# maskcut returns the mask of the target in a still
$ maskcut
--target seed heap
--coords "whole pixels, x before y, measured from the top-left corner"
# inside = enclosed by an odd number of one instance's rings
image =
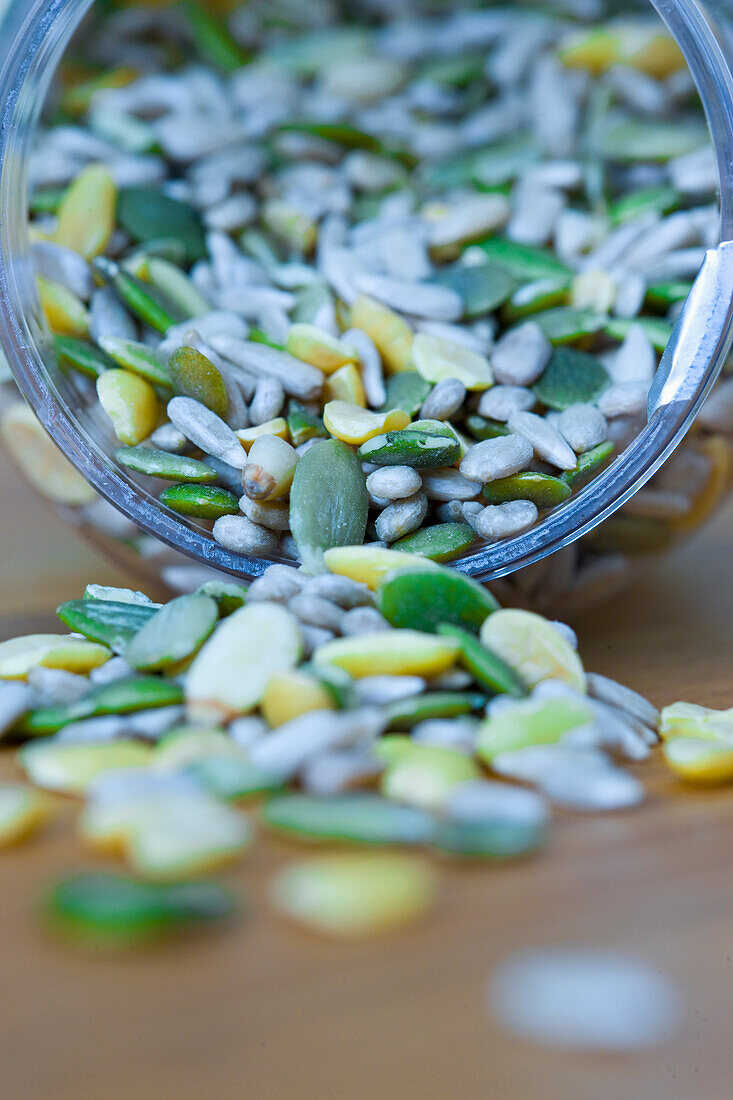
[[[392,24],[374,4],[375,17],[360,23],[329,3],[316,18],[287,5],[249,3],[220,26],[194,7],[106,12],[84,41],[81,59],[102,66],[113,54],[120,67],[62,91],[59,118],[42,136],[32,162],[32,237],[41,299],[62,368],[73,379],[80,406],[99,402],[114,458],[126,475],[148,493],[162,479],[161,505],[210,532],[227,549],[250,556],[300,560],[317,572],[329,548],[375,543],[442,561],[525,531],[595,476],[639,432],[658,359],[706,249],[717,240],[716,169],[701,114],[679,52],[657,24],[638,20],[589,31],[568,15],[474,7],[429,17],[417,0]],[[707,455],[670,489],[649,489],[637,499],[635,513],[598,533],[597,552],[657,546],[706,515],[726,482],[726,455]]]
[[[217,886],[185,886],[188,879],[240,859],[253,841],[252,818],[268,831],[303,841],[344,845],[346,850],[310,858],[277,872],[270,895],[277,910],[328,935],[349,936],[387,928],[422,913],[436,894],[437,870],[425,856],[399,851],[405,847],[456,857],[503,859],[530,854],[546,840],[553,808],[605,812],[634,806],[644,798],[643,785],[621,762],[644,760],[661,732],[671,768],[694,783],[733,780],[730,716],[678,703],[661,715],[634,691],[583,669],[571,628],[528,611],[501,608],[486,589],[447,567],[382,548],[356,547],[326,550],[326,572],[316,576],[274,563],[249,589],[218,581],[160,606],[139,592],[89,584],[83,597],[59,606],[58,617],[74,633],[34,635],[0,642],[0,735],[23,742],[18,759],[31,785],[0,786],[0,843],[26,837],[54,812],[53,792],[83,799],[77,827],[87,848],[125,861],[134,878],[84,874],[68,880],[50,895],[51,914],[66,934],[118,944],[230,913],[233,902]],[[379,845],[380,854],[348,852],[349,845]]]

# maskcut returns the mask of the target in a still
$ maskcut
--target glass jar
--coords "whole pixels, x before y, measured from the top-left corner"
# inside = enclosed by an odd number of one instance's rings
[[[716,508],[728,487],[731,453],[719,410],[703,414],[677,456],[697,454],[708,469],[691,510],[673,522],[657,522],[634,497],[652,478],[663,491],[670,467],[662,468],[691,427],[727,360],[733,335],[733,27],[726,0],[652,0],[683,51],[707,115],[721,180],[721,244],[708,253],[649,392],[649,420],[619,455],[594,481],[527,533],[484,547],[453,562],[456,567],[489,584],[505,601],[549,609],[560,603],[566,611],[615,591],[638,565],[649,561],[669,543],[698,527]],[[104,431],[89,409],[79,409],[68,379],[57,366],[39,306],[29,251],[27,227],[28,164],[41,109],[63,51],[90,6],[90,0],[12,0],[3,17],[0,88],[0,340],[17,385],[56,444],[99,496],[92,500],[76,490],[61,506],[66,516],[105,544],[109,552],[145,573],[161,576],[172,589],[194,588],[212,570],[251,579],[269,563],[234,553],[215,543],[203,527],[161,508],[154,496],[112,464]]]

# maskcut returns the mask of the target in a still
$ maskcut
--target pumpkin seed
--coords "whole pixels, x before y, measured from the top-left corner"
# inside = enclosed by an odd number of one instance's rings
[[[556,345],[571,343],[582,338],[596,334],[607,326],[607,320],[605,316],[588,309],[576,309],[572,307],[560,307],[537,313],[533,319],[550,342]]]
[[[600,145],[602,153],[608,158],[624,164],[642,162],[664,162],[691,153],[705,145],[707,137],[704,127],[696,123],[670,122],[659,120],[628,119],[607,128],[601,137]]]
[[[445,562],[467,552],[474,545],[476,536],[472,528],[462,523],[445,523],[424,527],[403,537],[391,545],[398,551],[421,555],[437,562]]]
[[[112,948],[129,947],[176,932],[185,927],[207,924],[228,918],[235,910],[234,899],[221,887],[209,883],[154,885],[141,883],[115,875],[101,872],[88,872],[66,878],[52,888],[45,902],[46,915],[55,931],[83,946]]]
[[[547,839],[547,827],[539,823],[514,821],[503,818],[498,813],[495,821],[469,822],[440,820],[433,843],[438,850],[454,855],[482,858],[513,858],[532,852],[542,845]]]
[[[218,487],[203,485],[184,484],[169,487],[160,494],[159,498],[162,503],[181,515],[193,516],[208,519],[217,519],[223,516],[239,514],[238,498],[228,491]]]
[[[607,335],[613,339],[623,343],[633,325],[640,325],[646,334],[655,349],[659,352],[663,352],[666,348],[673,331],[673,327],[671,323],[661,318],[641,317],[636,319],[614,318],[608,319],[604,324],[603,328]]]
[[[340,638],[322,645],[313,656],[316,667],[332,664],[344,670],[355,678],[378,675],[406,675],[431,676],[438,675],[454,665],[458,652],[458,645],[451,639],[440,639],[433,635],[410,629],[404,629]]]
[[[161,238],[174,238],[185,246],[185,261],[190,264],[206,256],[204,232],[199,215],[194,208],[165,194],[157,188],[141,187],[127,187],[121,189],[117,205],[117,221],[135,242],[144,243]]]
[[[163,671],[194,655],[213,630],[218,620],[218,608],[213,599],[204,595],[184,595],[170,601],[157,611],[132,639],[125,651],[125,658],[132,667],[140,671]]]
[[[59,366],[63,368],[70,367],[91,378],[95,379],[113,365],[113,361],[91,344],[84,340],[70,336],[57,335],[54,338],[54,347],[58,356]]]
[[[476,681],[492,693],[509,695],[520,698],[527,694],[527,690],[522,680],[507,663],[476,639],[474,635],[458,627],[448,623],[441,623],[436,630],[439,634],[454,639],[461,646],[460,661],[473,676]]]
[[[160,333],[164,334],[174,325],[179,323],[182,319],[178,311],[173,308],[155,288],[146,285],[108,258],[100,256],[94,260],[94,268],[103,279],[111,284],[131,313]]]
[[[275,776],[257,767],[248,760],[234,757],[219,757],[213,756],[200,759],[191,764],[184,772],[202,784],[209,793],[219,799],[236,800],[277,790],[283,786],[282,777]]]
[[[203,61],[209,63],[224,74],[234,73],[248,62],[249,56],[229,32],[225,24],[215,17],[211,12],[188,0],[179,0],[176,7],[184,17],[194,41],[195,46]]]
[[[461,446],[452,431],[452,441],[448,436],[417,430],[400,430],[375,436],[360,446],[358,453],[360,459],[380,465],[393,465],[408,466],[418,469],[452,466],[461,456]]]
[[[607,371],[597,358],[573,348],[555,348],[549,362],[540,378],[533,386],[533,391],[540,402],[549,408],[563,410],[577,404],[593,404],[611,383],[611,379]]]
[[[692,282],[679,281],[675,282],[659,283],[649,287],[647,294],[646,302],[649,306],[663,310],[667,310],[678,302],[685,301],[689,295],[693,286]]]
[[[302,645],[300,633],[294,616],[279,605],[263,601],[244,606],[224,620],[198,653],[187,674],[185,691],[187,706],[193,718],[229,719],[250,710],[261,701],[270,678],[275,674],[288,671],[296,666],[300,657]]]
[[[40,740],[24,744],[19,753],[19,759],[30,780],[38,787],[69,794],[82,794],[96,778],[108,771],[144,767],[151,761],[152,749],[139,741],[123,740],[99,744],[62,743],[52,740]]]
[[[624,196],[609,206],[608,213],[613,223],[619,225],[628,221],[632,221],[648,213],[669,214],[680,204],[681,197],[675,189],[666,185],[653,186],[655,187],[644,188]]]
[[[473,781],[482,778],[479,769],[470,757],[453,749],[438,746],[417,744],[412,741],[408,750],[398,754],[394,760],[388,764],[381,780],[381,788],[386,797],[427,810],[441,810],[451,789],[461,783]]]
[[[433,903],[437,892],[435,874],[430,865],[414,857],[393,853],[321,855],[285,868],[276,875],[271,886],[271,898],[276,909],[309,930],[341,939],[382,933],[401,926],[425,914]]]
[[[308,410],[302,405],[291,398],[288,405],[287,420],[288,433],[293,444],[296,447],[313,438],[328,438],[328,433],[321,418]]]
[[[301,458],[296,468],[290,496],[290,525],[305,570],[313,574],[325,571],[324,553],[333,547],[352,546],[363,542],[367,524],[368,498],[364,474],[358,459],[345,444],[337,440],[317,442]]]
[[[496,237],[492,237],[478,244],[491,263],[503,269],[515,280],[524,284],[546,279],[569,282],[573,272],[559,260],[550,251]]]
[[[231,582],[212,580],[204,583],[199,589],[197,594],[207,596],[214,600],[218,607],[220,617],[225,618],[246,603],[247,596],[247,587]]]
[[[376,598],[377,606],[389,623],[398,628],[411,628],[430,633],[436,632],[440,624],[452,624],[478,632],[485,619],[499,608],[499,604],[488,589],[467,577],[447,569],[412,567],[388,574],[379,584]]]
[[[123,653],[132,638],[155,614],[156,605],[124,602],[94,598],[67,601],[58,607],[56,613],[63,623],[71,630],[82,634],[90,640],[104,644],[117,653]]]
[[[57,243],[72,249],[88,259],[98,256],[104,252],[115,227],[115,213],[118,200],[117,189],[109,171],[104,165],[94,164],[84,169],[65,192],[58,208],[58,220],[54,239]]]
[[[220,371],[211,361],[194,347],[184,346],[173,352],[169,358],[168,365],[173,386],[177,393],[201,402],[222,419],[226,417],[228,406],[227,390]]]
[[[561,633],[547,620],[532,612],[515,609],[501,609],[489,617],[483,624],[480,635],[482,645],[500,658],[531,688],[546,679],[561,680],[582,693],[586,690],[585,675],[582,664],[575,650]]]
[[[314,842],[333,841],[380,845],[419,845],[429,841],[434,831],[434,824],[430,817],[414,807],[399,805],[376,794],[368,793],[353,793],[348,795],[318,796],[297,793],[271,797],[262,810],[262,819],[268,826],[291,837]]]
[[[115,363],[139,376],[160,389],[169,397],[173,388],[170,373],[157,352],[146,344],[117,337],[101,337],[99,341],[100,346]]]
[[[480,317],[496,310],[509,299],[516,289],[516,281],[505,268],[486,264],[472,266],[456,265],[438,270],[433,277],[433,281],[454,291],[460,296],[464,307],[463,316],[469,319]]]
[[[527,471],[491,482],[484,486],[482,493],[488,504],[499,504],[507,501],[522,500],[532,501],[539,509],[556,507],[570,496],[571,492],[569,485],[560,478],[549,475]]]
[[[519,702],[506,709],[499,710],[489,715],[482,724],[478,731],[477,751],[480,758],[490,764],[501,754],[510,754],[531,746],[557,744],[569,731],[593,723],[594,713],[590,705],[579,699],[568,697],[545,699],[530,698]],[[497,760],[497,769],[502,773]]]
[[[217,479],[216,471],[204,463],[192,458],[154,449],[146,446],[119,448],[114,454],[115,459],[123,466],[136,472],[150,476],[172,481],[199,482],[209,482]]]
[[[491,420],[476,414],[470,414],[465,421],[465,428],[472,437],[480,441],[497,438],[511,434],[506,424],[502,422]]]
[[[210,312],[210,304],[196,288],[191,279],[177,266],[168,260],[151,254],[145,264],[150,282],[185,318],[195,318]],[[139,272],[132,272],[139,275]]]
[[[436,692],[424,693],[416,696],[398,700],[388,705],[386,709],[388,717],[388,728],[395,730],[410,729],[419,722],[441,718],[452,718],[479,710],[485,705],[486,697],[477,692]]]
[[[560,480],[572,488],[576,488],[588,481],[608,460],[612,455],[615,448],[613,442],[607,441],[578,456],[577,466],[574,470],[564,471],[560,476]]]
[[[111,653],[104,645],[95,644],[70,636],[54,634],[36,634],[13,638],[0,643],[0,677],[13,680],[26,678],[29,671],[37,666],[62,669],[72,672],[86,672],[107,662]]]
[[[379,138],[345,123],[316,122],[289,122],[281,125],[278,130],[282,133],[304,133],[349,149],[359,149],[379,155],[394,156],[405,168],[415,167],[416,159],[413,154],[406,150],[391,148],[385,145]]]
[[[183,695],[181,687],[176,683],[151,676],[123,679],[94,685],[84,696],[65,706],[48,707],[36,709],[24,720],[23,727],[27,732],[36,735],[53,733],[70,723],[86,718],[115,714],[125,714],[143,710],[176,705],[182,701]]]
[[[402,410],[411,417],[417,414],[431,389],[430,383],[414,370],[405,370],[389,377],[386,381],[386,398],[381,411],[386,412],[397,409]]]

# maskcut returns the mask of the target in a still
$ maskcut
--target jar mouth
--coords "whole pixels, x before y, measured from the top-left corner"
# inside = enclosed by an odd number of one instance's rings
[[[91,6],[93,0],[39,0],[28,11],[12,5],[5,18],[7,51],[0,82],[0,340],[21,391],[52,438],[98,493],[149,535],[207,566],[248,579],[260,574],[277,557],[254,558],[227,550],[204,531],[168,511],[112,464],[92,415],[72,413],[67,395],[68,386],[49,353],[47,332],[40,315],[29,253],[27,206],[28,161],[41,108],[56,67],[76,27]],[[497,579],[532,564],[574,542],[610,516],[653,476],[683,439],[723,367],[733,339],[733,231],[733,187],[721,186],[721,246],[709,254],[663,361],[651,394],[649,422],[623,453],[578,494],[525,533],[479,549],[451,562],[454,567],[481,580]],[[715,146],[721,183],[725,184],[733,159],[733,78],[713,29],[696,0],[650,0],[678,42],[698,88]]]

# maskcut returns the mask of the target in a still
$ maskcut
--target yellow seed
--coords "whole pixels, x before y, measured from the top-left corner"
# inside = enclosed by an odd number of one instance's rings
[[[234,758],[241,759],[246,755],[241,747],[230,737],[219,729],[196,726],[187,726],[175,730],[163,737],[156,745],[152,765],[156,770],[171,771],[180,771],[192,764],[213,758]]]
[[[405,553],[376,546],[350,546],[332,548],[324,552],[325,564],[331,572],[346,576],[365,584],[374,591],[383,577],[392,570],[408,567],[432,568],[434,564],[423,556]]]
[[[140,443],[150,435],[157,425],[160,414],[160,408],[154,389],[146,380],[126,370],[114,368],[106,371],[97,379],[97,392],[101,406],[110,419],[117,438],[124,444],[133,445]]]
[[[482,391],[488,389],[493,383],[493,374],[488,359],[483,355],[446,338],[433,336],[426,333],[418,333],[413,340],[412,357],[414,366],[423,378],[434,383],[453,378],[460,380],[471,391]]]
[[[49,327],[55,334],[79,337],[84,337],[88,334],[89,316],[86,307],[79,297],[66,287],[38,275],[37,282],[41,305]]]
[[[708,741],[695,738],[678,737],[663,744],[663,752],[666,762],[674,773],[687,782],[698,785],[718,785],[733,782],[733,744],[712,740]]]
[[[410,423],[410,416],[403,409],[394,409],[387,412],[373,412],[344,401],[334,400],[327,403],[323,412],[324,425],[333,437],[352,445],[359,445],[382,433],[402,429]]]
[[[82,794],[97,777],[105,772],[134,767],[146,767],[151,760],[153,749],[139,741],[121,740],[105,743],[59,743],[52,740],[41,740],[27,743],[20,751],[20,760],[30,780],[39,787],[69,794]]]
[[[594,714],[589,705],[575,698],[554,698],[537,700],[531,697],[524,700],[513,701],[511,707],[491,714],[484,720],[478,730],[477,755],[489,764],[500,753],[518,750],[532,746],[557,743],[571,730],[594,723]]]
[[[55,235],[56,242],[72,249],[88,259],[104,253],[115,226],[117,195],[117,188],[108,169],[96,163],[82,171],[66,191],[58,210],[58,223]]]
[[[248,453],[255,440],[262,436],[269,435],[273,435],[289,442],[289,432],[286,420],[282,416],[274,419],[255,426],[244,429],[237,430],[235,433],[239,439],[245,451]]]
[[[318,666],[332,664],[343,669],[355,678],[377,675],[415,675],[428,677],[438,675],[453,666],[457,658],[459,646],[453,639],[411,630],[392,630],[342,638],[326,643],[317,650],[314,659]]]
[[[437,897],[437,874],[428,862],[419,857],[394,853],[350,853],[316,856],[289,866],[279,871],[272,883],[271,898],[276,909],[305,928],[332,937],[345,938],[377,934],[402,926],[427,912]]]
[[[586,692],[585,674],[578,654],[564,637],[548,620],[532,612],[514,609],[502,609],[489,616],[481,627],[481,643],[505,661],[530,688],[547,679],[561,680],[581,692]]]
[[[362,295],[353,304],[351,310],[351,326],[362,330],[370,336],[381,355],[387,372],[394,373],[412,369],[412,348],[413,334],[408,324],[400,316],[369,297]]]
[[[52,634],[36,634],[14,638],[0,643],[0,677],[6,679],[24,680],[30,670],[39,666],[81,673],[85,673],[105,663],[111,656],[110,650],[101,644],[68,635]]]
[[[603,314],[610,313],[617,296],[617,285],[614,279],[603,269],[594,269],[575,276],[571,285],[571,305],[578,309],[590,309]]]
[[[431,810],[441,809],[450,790],[457,784],[481,778],[481,772],[471,758],[455,750],[439,746],[413,744],[409,751],[397,754],[397,758],[388,766],[381,780],[381,788],[386,797]]]
[[[3,416],[0,434],[11,455],[35,489],[52,500],[65,504],[82,505],[90,503],[96,499],[96,493],[54,444],[32,412],[23,402],[17,402],[10,405]]]
[[[295,323],[290,328],[285,349],[292,355],[320,369],[326,374],[330,374],[347,364],[358,362],[358,355],[355,349],[313,325],[302,323]]]
[[[335,702],[333,697],[318,679],[298,669],[274,675],[270,680],[260,704],[262,715],[270,727],[277,727],[303,714],[314,710],[335,709]]]
[[[352,362],[351,363],[341,367],[327,378],[323,388],[322,397],[325,402],[339,400],[364,408],[367,404],[366,395],[359,370]]]
[[[264,435],[258,437],[251,446],[243,473],[243,485],[245,494],[251,499],[257,501],[276,501],[289,493],[298,460],[297,452],[289,443],[274,435]]]
[[[609,28],[577,33],[570,36],[560,51],[560,59],[567,68],[582,69],[596,76],[601,75],[617,64],[624,64],[658,79],[664,79],[685,68],[685,61],[681,51],[670,35],[659,32],[654,24],[618,23]]]
[[[677,702],[664,708],[660,715],[659,733],[662,740],[669,741],[679,737],[690,739],[716,740],[733,745],[733,708],[725,710],[718,710],[684,702]]]
[[[658,80],[664,80],[675,73],[686,70],[686,62],[683,54],[678,45],[670,35],[658,33],[654,30],[640,32],[637,27],[630,26],[623,36],[622,51],[622,62]]]
[[[52,803],[44,794],[17,784],[3,784],[0,788],[0,847],[11,845],[27,838],[46,822],[52,811]]]
[[[595,29],[589,32],[583,31],[570,35],[559,52],[560,59],[566,68],[586,70],[595,76],[601,76],[620,59],[621,45],[619,36],[605,29]]]

